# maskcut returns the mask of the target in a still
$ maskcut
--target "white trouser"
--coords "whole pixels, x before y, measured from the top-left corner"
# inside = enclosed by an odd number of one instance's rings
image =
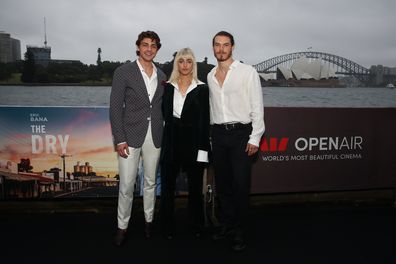
[[[120,180],[119,184],[118,213],[117,217],[118,221],[118,228],[123,229],[127,229],[132,210],[133,196],[140,156],[142,156],[144,173],[143,202],[145,218],[146,222],[152,222],[153,218],[155,201],[156,197],[155,193],[156,185],[156,175],[158,162],[160,154],[160,148],[155,148],[152,138],[151,131],[151,127],[149,126],[145,140],[141,148],[135,148],[129,147],[129,156],[126,158],[120,157],[118,154],[119,173]]]

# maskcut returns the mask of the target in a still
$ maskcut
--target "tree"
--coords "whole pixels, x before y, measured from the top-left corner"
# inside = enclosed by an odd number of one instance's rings
[[[100,72],[99,74],[98,66],[92,65],[94,64],[92,64],[88,66],[87,77],[88,80],[96,81],[100,81],[101,79]]]
[[[25,60],[24,60],[22,73],[21,77],[21,81],[29,83],[34,82],[36,68],[35,67],[35,61],[33,53],[31,51],[27,51],[24,56]]]
[[[48,83],[49,81],[49,75],[46,67],[45,67],[41,65],[36,65],[36,67],[34,77],[34,81],[40,83]]]
[[[7,64],[5,63],[0,63],[0,80],[5,80],[9,79],[12,75],[12,74]]]
[[[111,79],[116,68],[123,64],[119,62],[115,62],[103,61],[101,65],[102,77],[109,78]]]

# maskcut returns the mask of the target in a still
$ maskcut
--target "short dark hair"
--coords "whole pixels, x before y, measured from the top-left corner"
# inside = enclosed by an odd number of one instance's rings
[[[230,38],[230,40],[233,47],[234,45],[234,39],[233,35],[228,32],[224,31],[221,31],[217,33],[213,38],[212,42],[212,46],[214,46],[215,38],[218,36],[225,36],[229,38]]]
[[[136,41],[136,46],[140,46],[141,42],[144,38],[149,38],[154,41],[155,41],[158,49],[158,51],[161,47],[160,39],[158,35],[158,34],[153,31],[143,31],[138,35],[138,39]],[[137,49],[136,53],[139,57],[140,53]]]

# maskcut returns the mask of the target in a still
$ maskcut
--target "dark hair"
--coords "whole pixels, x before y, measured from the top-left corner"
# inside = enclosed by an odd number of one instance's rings
[[[213,38],[212,42],[212,46],[214,46],[215,38],[218,36],[225,36],[229,38],[230,38],[230,40],[233,47],[234,45],[234,39],[233,35],[225,31],[221,31],[217,33]]]
[[[139,46],[141,42],[144,38],[149,38],[154,41],[155,41],[158,49],[158,51],[161,47],[160,39],[158,35],[158,34],[153,31],[143,31],[138,35],[138,39],[136,41],[136,45]],[[136,53],[139,57],[140,53],[137,49]]]

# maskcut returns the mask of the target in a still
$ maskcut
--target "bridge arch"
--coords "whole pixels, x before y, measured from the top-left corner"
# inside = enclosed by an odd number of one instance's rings
[[[252,66],[256,68],[256,70],[261,73],[272,72],[276,71],[276,66],[280,65],[289,61],[293,61],[303,56],[310,58],[321,59],[330,63],[336,66],[338,70],[335,72],[338,74],[352,75],[362,81],[366,81],[369,74],[370,70],[350,60],[343,57],[327,53],[322,52],[310,51],[304,52],[298,52],[277,56]]]

